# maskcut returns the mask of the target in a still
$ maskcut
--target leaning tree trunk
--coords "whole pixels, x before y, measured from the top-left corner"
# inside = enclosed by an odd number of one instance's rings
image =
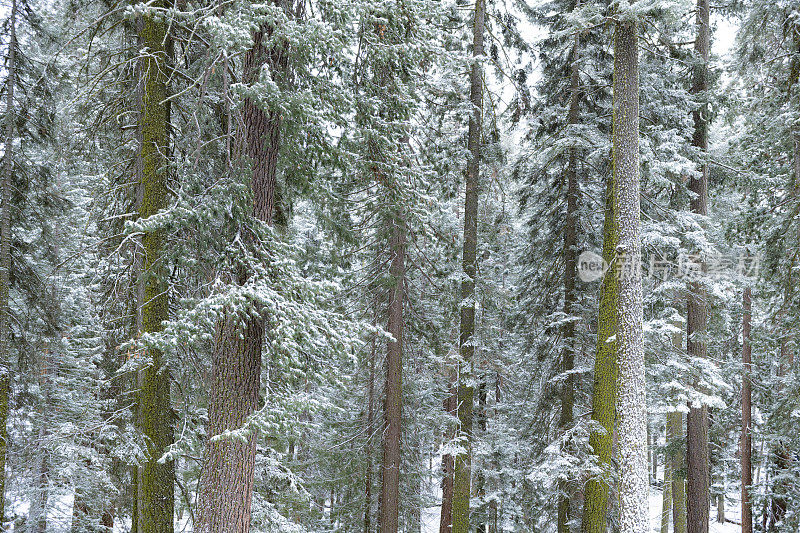
[[[0,206],[0,529],[2,529],[5,521],[5,483],[8,437],[7,418],[8,420],[11,365],[10,304],[11,236],[11,197],[13,165],[13,143],[15,135],[16,116],[14,110],[14,99],[16,80],[16,50],[17,46],[16,31],[17,1],[12,0],[9,22],[10,37],[6,67],[7,71],[6,84],[6,115],[2,186]]]
[[[572,318],[577,303],[576,283],[577,267],[577,218],[579,191],[576,148],[573,146],[568,149],[568,162],[565,175],[567,208],[564,232],[563,252],[565,261],[564,282],[564,299],[563,310],[566,320],[563,331],[562,371],[565,375],[561,393],[561,409],[559,426],[562,431],[568,430],[574,422],[573,414],[574,402],[574,371],[576,335],[576,323]],[[580,83],[578,62],[579,36],[576,35],[571,55],[570,100],[568,115],[568,125],[578,124],[579,113]],[[557,525],[559,533],[569,533],[569,527],[571,504],[571,482],[562,479],[559,484],[558,521]]]
[[[607,515],[609,495],[612,478],[613,438],[615,429],[617,382],[617,341],[613,340],[616,330],[616,316],[618,281],[617,276],[610,270],[603,276],[598,319],[598,329],[592,402],[592,419],[602,427],[602,431],[591,431],[589,442],[604,472],[599,479],[591,479],[586,483],[581,531],[585,533],[607,533]],[[603,249],[603,258],[606,263],[611,264],[616,252],[617,240],[617,233],[615,225],[613,175],[609,175],[607,179],[605,209]]]
[[[170,404],[170,376],[161,350],[149,346],[146,351],[151,363],[141,373],[138,400],[138,422],[146,442],[144,462],[138,474],[137,529],[139,533],[171,533],[173,529],[174,507],[174,463],[170,461],[160,462],[161,456],[173,442],[173,416]],[[169,52],[168,48],[167,23],[161,15],[148,11],[141,17],[139,37],[144,54],[141,60],[141,96],[139,120],[140,135],[141,201],[139,216],[145,218],[153,216],[167,207],[168,190],[167,186],[169,138],[169,112],[167,78]],[[164,229],[146,231],[142,239],[143,249],[143,299],[141,303],[141,333],[157,333],[163,330],[163,322],[168,319],[168,297],[164,260]],[[154,9],[164,9],[168,7],[164,0],[155,0],[149,6]]]
[[[641,270],[640,197],[639,170],[639,98],[638,31],[636,20],[621,19],[616,22],[614,49],[613,112],[613,130],[615,219],[619,237],[616,263],[619,276],[617,315],[617,338],[619,369],[619,385],[617,408],[619,475],[618,490],[621,533],[642,533],[648,530],[648,491],[647,426],[644,355],[642,341],[643,308]]]
[[[708,439],[708,407],[704,406],[691,406],[687,418],[687,516],[689,533],[707,533],[709,526],[709,485],[710,481]],[[693,194],[691,201],[691,210],[696,214],[705,216],[707,212],[708,165],[705,159],[708,146],[708,105],[703,105],[693,111],[694,129],[692,144],[697,147],[703,160],[700,166],[700,177],[690,179],[690,189]],[[687,348],[690,356],[706,358],[706,345],[704,337],[707,329],[708,313],[705,291],[700,282],[690,282],[687,306]],[[692,90],[702,100],[708,99],[705,93],[709,89],[708,72],[710,29],[709,22],[709,0],[697,0],[697,33],[695,48],[697,55]]]
[[[751,319],[751,291],[749,287],[744,289],[743,300],[742,335],[743,340],[742,349],[742,358],[743,368],[741,397],[742,413],[741,460],[741,522],[742,526],[741,533],[753,533],[753,522],[751,492],[751,487],[753,483],[751,457],[752,459],[752,412],[750,375],[752,370],[751,363],[751,348],[750,341]]]
[[[461,287],[460,332],[459,343],[461,361],[460,361],[457,408],[460,428],[460,437],[459,445],[463,452],[456,455],[454,463],[454,487],[452,507],[452,533],[469,533],[470,518],[472,432],[473,388],[470,382],[474,351],[473,339],[475,326],[475,311],[474,294],[477,271],[476,251],[477,247],[477,227],[479,175],[480,171],[483,103],[483,70],[479,57],[483,55],[483,43],[485,8],[485,0],[475,0],[473,31],[473,62],[470,77],[470,100],[472,108],[469,120],[468,139],[469,161],[466,174],[465,187],[464,236],[462,263],[463,277]]]
[[[203,533],[246,533],[250,531],[252,498],[257,440],[256,430],[248,428],[244,439],[217,437],[227,431],[243,428],[254,411],[258,408],[262,350],[265,332],[265,320],[259,308],[252,301],[247,310],[226,309],[217,325],[212,360],[209,400],[208,441],[205,448],[199,499],[199,516],[197,529]],[[253,218],[268,225],[272,225],[275,208],[276,170],[280,139],[280,116],[278,112],[264,110],[252,99],[246,98],[242,110],[244,152],[251,167],[251,187],[254,199]],[[245,83],[255,83],[270,51],[264,47],[265,29],[260,29],[253,34],[254,45],[246,54],[243,67]],[[244,284],[252,274],[250,266],[240,264],[235,275],[237,283]],[[249,235],[247,239],[253,245],[256,237]]]

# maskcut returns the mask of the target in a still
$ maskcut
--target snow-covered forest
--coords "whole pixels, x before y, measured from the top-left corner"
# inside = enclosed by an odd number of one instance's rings
[[[0,453],[0,532],[31,533],[501,533],[734,533],[800,532],[800,0],[219,0],[3,0],[0,4]]]

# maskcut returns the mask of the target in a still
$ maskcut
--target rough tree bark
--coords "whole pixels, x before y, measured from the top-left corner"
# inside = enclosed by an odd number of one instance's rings
[[[240,313],[228,308],[217,325],[212,360],[209,400],[208,441],[205,446],[199,501],[199,517],[197,527],[202,533],[246,533],[250,530],[253,483],[257,438],[254,430],[249,431],[244,441],[236,438],[213,438],[227,431],[243,428],[252,413],[258,408],[262,353],[265,331],[265,319],[257,307]],[[251,187],[254,199],[252,216],[259,221],[272,226],[275,208],[276,172],[280,140],[281,119],[278,112],[264,110],[255,102],[247,97],[242,110],[244,155],[251,166]],[[269,50],[263,45],[268,29],[262,28],[253,33],[253,46],[245,55],[243,67],[243,82],[256,83],[262,67],[269,59],[276,66],[281,64],[281,51]],[[241,265],[236,273],[236,282],[243,285],[252,274],[246,265]],[[255,236],[249,235],[246,239],[252,242]]]
[[[600,465],[606,471],[600,479],[591,479],[586,483],[581,531],[585,533],[607,533],[608,527],[607,513],[611,480],[613,445],[613,436],[615,428],[617,383],[617,343],[615,339],[618,278],[611,269],[603,276],[598,319],[598,330],[592,401],[592,419],[602,427],[602,431],[593,431],[590,435],[590,443]],[[603,248],[603,260],[610,265],[616,252],[617,238],[614,209],[614,184],[612,175],[607,176]]]
[[[16,116],[14,110],[14,99],[16,80],[16,50],[17,46],[16,31],[17,1],[12,0],[9,22],[10,39],[6,66],[7,70],[6,85],[6,114],[2,186],[0,206],[0,530],[5,524],[5,485],[8,433],[7,422],[8,416],[11,368],[10,353],[10,281],[11,259],[11,196],[13,165],[13,142],[15,135]]]
[[[173,415],[170,404],[170,375],[160,350],[151,347],[146,350],[151,364],[141,371],[138,401],[138,422],[146,443],[144,462],[138,473],[137,529],[139,533],[172,533],[174,513],[174,465],[172,461],[158,462],[163,453],[173,442]],[[167,188],[169,137],[169,113],[167,80],[169,52],[168,48],[167,23],[161,16],[148,12],[141,17],[139,31],[140,46],[145,51],[141,61],[139,130],[141,136],[140,157],[141,181],[141,200],[139,216],[145,218],[152,216],[166,208],[169,193]],[[168,297],[164,261],[164,233],[161,228],[144,233],[142,240],[143,248],[142,269],[143,299],[141,303],[141,333],[157,333],[163,329],[163,321],[168,319]],[[169,7],[164,0],[156,0],[149,5],[153,8],[162,9]]]
[[[474,353],[473,337],[475,326],[475,309],[474,294],[476,274],[478,191],[480,180],[480,171],[483,101],[483,69],[479,57],[483,55],[483,42],[485,10],[485,0],[476,0],[474,9],[473,32],[473,61],[470,77],[470,99],[472,110],[469,120],[468,137],[469,162],[467,167],[465,187],[464,238],[463,245],[459,349],[461,358],[460,362],[457,407],[460,430],[460,448],[464,451],[456,455],[454,463],[454,487],[452,507],[452,533],[468,533],[470,521],[471,472],[473,392],[471,367]]]
[[[687,524],[689,533],[707,533],[709,526],[709,485],[710,481],[708,439],[708,407],[704,406],[691,406],[687,418]],[[692,212],[705,216],[707,211],[708,164],[705,159],[708,146],[708,106],[704,104],[693,111],[694,130],[692,145],[698,148],[702,160],[700,164],[700,176],[690,179],[689,187],[693,195],[690,203]],[[708,317],[705,291],[701,283],[694,281],[689,284],[689,294],[687,304],[687,348],[690,356],[706,358],[706,345],[704,337],[706,333]],[[696,17],[697,35],[695,42],[696,59],[693,75],[692,94],[698,95],[701,100],[707,100],[705,94],[709,87],[708,67],[710,43],[709,0],[698,0]]]
[[[750,374],[752,370],[751,363],[751,348],[750,341],[751,319],[751,290],[748,286],[743,292],[742,345],[742,357],[743,369],[741,397],[742,411],[741,462],[741,501],[742,533],[752,533],[753,526],[752,505],[750,494],[750,488],[753,484],[752,475],[752,418]]]
[[[619,476],[618,491],[621,533],[642,533],[648,529],[648,489],[647,428],[644,355],[642,340],[643,307],[641,269],[640,196],[639,171],[639,91],[638,30],[636,21],[622,17],[615,25],[613,97],[613,131],[615,218],[618,232],[617,259],[619,278],[617,314],[617,338],[619,369],[619,387],[617,401],[617,417]]]
[[[565,174],[567,208],[564,232],[563,252],[565,261],[564,282],[564,298],[563,311],[567,320],[563,328],[562,371],[565,375],[561,396],[561,410],[559,422],[560,429],[565,431],[571,427],[574,421],[574,374],[576,323],[572,318],[577,300],[576,286],[577,266],[577,217],[579,194],[579,188],[577,168],[577,156],[575,146],[568,149],[568,162]],[[580,43],[579,36],[576,35],[571,55],[569,107],[567,121],[570,126],[578,123],[579,111],[580,85],[578,55]],[[558,518],[557,525],[559,533],[569,533],[569,527],[571,504],[571,482],[560,480],[559,487]]]
[[[380,533],[397,533],[399,525],[399,493],[402,429],[401,425],[402,411],[402,363],[404,316],[406,234],[405,221],[398,215],[388,221],[390,227],[389,248],[391,256],[390,270],[391,286],[389,291],[387,331],[392,335],[393,339],[387,343],[386,370],[382,475],[382,487],[380,503]]]

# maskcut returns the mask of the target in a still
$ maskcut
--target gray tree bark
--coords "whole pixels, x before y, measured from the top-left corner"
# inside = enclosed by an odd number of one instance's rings
[[[642,340],[643,304],[642,298],[639,165],[639,79],[637,22],[623,19],[615,22],[613,98],[613,138],[616,223],[619,234],[616,262],[620,271],[617,314],[617,340],[619,363],[619,388],[617,402],[617,418],[619,473],[618,491],[621,533],[643,533],[649,529],[648,494],[647,430],[644,354]]]

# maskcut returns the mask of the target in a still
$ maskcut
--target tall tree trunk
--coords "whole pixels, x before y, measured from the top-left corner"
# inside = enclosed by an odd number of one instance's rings
[[[9,22],[10,37],[7,62],[6,93],[6,116],[2,186],[0,206],[0,529],[4,529],[5,517],[5,485],[8,437],[8,422],[11,364],[10,281],[11,259],[11,195],[13,167],[13,143],[15,135],[16,117],[14,107],[14,100],[16,80],[16,50],[17,46],[16,31],[17,1],[12,0]]]
[[[743,301],[742,337],[743,339],[742,354],[743,371],[741,397],[742,411],[741,462],[741,501],[742,533],[752,533],[753,529],[752,503],[750,495],[750,488],[753,484],[752,473],[752,400],[750,376],[752,370],[750,337],[751,325],[751,288],[744,288]]]
[[[205,448],[199,500],[199,517],[197,529],[203,533],[248,533],[250,528],[257,436],[254,430],[250,429],[244,441],[234,438],[214,438],[227,431],[242,428],[258,407],[262,353],[265,331],[265,321],[256,305],[250,302],[251,309],[239,312],[227,308],[217,325],[212,360],[209,400],[208,441]],[[272,226],[275,208],[276,172],[280,140],[280,115],[274,111],[266,111],[250,98],[246,98],[242,109],[244,153],[252,166],[251,187],[254,197],[253,218]],[[245,83],[255,83],[270,51],[263,44],[266,30],[261,28],[252,35],[254,44],[244,57],[243,78]],[[238,267],[236,283],[244,284],[252,274],[248,266]],[[254,236],[247,236],[248,241],[254,241]]]
[[[603,276],[598,318],[598,329],[592,401],[592,419],[602,427],[602,431],[593,431],[590,435],[590,444],[604,473],[599,479],[590,479],[585,486],[584,505],[581,530],[586,533],[608,533],[607,516],[610,486],[612,479],[613,438],[615,429],[618,366],[617,359],[617,342],[615,338],[617,320],[616,316],[618,280],[612,269]],[[603,259],[607,264],[611,264],[616,253],[617,239],[613,175],[609,175],[606,180],[606,189],[603,250]]]
[[[469,120],[468,137],[469,162],[467,168],[465,184],[464,239],[463,246],[459,348],[461,358],[458,379],[458,414],[460,430],[460,448],[465,450],[455,456],[454,477],[454,488],[452,508],[452,533],[468,533],[470,521],[472,432],[473,388],[470,383],[474,351],[473,337],[475,326],[475,309],[474,294],[477,264],[476,259],[477,235],[478,193],[480,181],[481,145],[483,104],[483,69],[479,57],[483,55],[483,43],[485,8],[485,0],[475,0],[473,30],[473,62],[470,77],[470,100],[472,109]]]
[[[708,441],[708,406],[691,406],[687,418],[687,516],[689,533],[707,533],[709,525],[709,485],[710,481]],[[708,106],[704,104],[693,111],[694,129],[692,144],[700,151],[700,177],[690,179],[690,189],[693,194],[690,204],[692,212],[703,216],[707,215],[708,166],[706,159],[708,144]],[[691,282],[689,288],[689,295],[687,303],[687,350],[691,357],[706,357],[706,345],[704,337],[707,329],[708,314],[705,290],[699,282]],[[710,42],[709,0],[697,0],[697,36],[695,41],[696,61],[691,92],[703,100],[708,99],[705,94],[709,87],[708,63]]]
[[[565,175],[567,208],[564,232],[563,252],[565,261],[564,282],[564,300],[563,311],[567,320],[563,329],[562,371],[565,375],[561,395],[561,409],[559,425],[562,431],[568,430],[574,422],[574,371],[576,335],[576,324],[572,317],[575,312],[577,297],[576,289],[577,261],[577,216],[579,193],[577,166],[577,156],[575,147],[569,147],[568,163]],[[576,34],[571,56],[570,97],[568,116],[568,125],[577,125],[579,116],[580,80],[579,76],[578,53],[580,42]],[[569,528],[571,501],[570,493],[572,489],[570,482],[564,480],[559,483],[558,524],[558,533],[569,533]]]
[[[617,264],[620,270],[617,313],[617,329],[619,368],[619,387],[617,403],[620,533],[642,533],[649,528],[648,499],[647,427],[644,355],[642,341],[643,304],[642,300],[639,159],[639,79],[637,22],[623,19],[615,22],[613,101],[613,129],[615,216],[619,239],[617,250]]]
[[[391,256],[390,273],[392,284],[389,292],[387,329],[394,339],[387,343],[383,451],[382,474],[382,489],[380,503],[380,533],[397,533],[399,526],[399,490],[401,457],[402,379],[402,362],[404,317],[406,232],[405,221],[397,216],[388,221],[390,228],[389,247]]]
[[[173,415],[170,404],[170,375],[159,349],[150,346],[147,351],[151,364],[142,371],[138,401],[138,419],[146,444],[144,461],[138,476],[138,533],[172,533],[174,514],[174,465],[172,461],[158,462],[162,455],[173,442]],[[168,191],[167,187],[169,139],[169,115],[167,78],[169,53],[168,47],[167,24],[161,13],[147,12],[141,17],[139,35],[140,45],[145,51],[141,61],[141,105],[139,119],[140,136],[141,200],[139,216],[145,218],[155,215],[167,207]],[[156,229],[143,234],[143,299],[141,303],[142,333],[157,333],[163,330],[163,322],[168,319],[168,288],[165,280],[164,249],[164,230]],[[169,7],[164,0],[155,0],[149,5],[156,10]]]

